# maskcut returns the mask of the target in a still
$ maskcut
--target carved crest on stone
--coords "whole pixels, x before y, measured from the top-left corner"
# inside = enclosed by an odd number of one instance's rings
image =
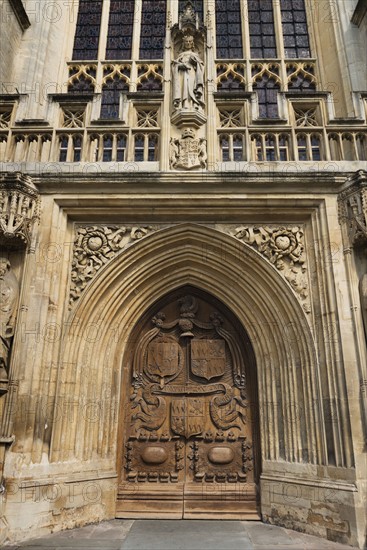
[[[206,139],[197,139],[195,136],[195,131],[192,129],[185,129],[182,134],[182,139],[177,139],[171,138],[170,147],[170,168],[180,168],[188,170],[195,168],[205,168],[207,159],[206,146]]]

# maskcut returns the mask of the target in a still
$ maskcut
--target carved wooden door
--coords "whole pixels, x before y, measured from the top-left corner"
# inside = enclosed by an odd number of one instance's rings
[[[255,481],[252,424],[243,353],[236,333],[223,315],[202,297],[188,295],[173,301],[156,314],[140,333],[131,356],[130,394],[125,405],[125,421],[124,448],[117,504],[117,517],[227,518],[258,519]]]

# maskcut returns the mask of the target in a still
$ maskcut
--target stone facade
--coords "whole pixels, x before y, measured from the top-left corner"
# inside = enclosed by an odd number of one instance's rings
[[[361,548],[366,542],[367,316],[366,304],[367,242],[367,93],[362,48],[366,22],[361,2],[306,2],[312,59],[286,57],[283,46],[275,59],[252,59],[246,37],[242,60],[215,57],[220,41],[214,2],[204,2],[204,21],[189,2],[179,14],[178,1],[167,1],[163,59],[141,59],[138,50],[141,15],[135,5],[133,48],[129,60],[109,60],[101,52],[108,36],[108,1],[102,5],[100,54],[87,60],[72,55],[79,3],[54,2],[31,8],[26,2],[7,1],[9,42],[17,52],[4,74],[11,81],[0,97],[0,226],[2,269],[0,404],[2,419],[0,438],[2,540],[14,541],[119,516],[118,491],[127,490],[136,501],[145,490],[142,483],[125,484],[124,435],[127,431],[131,356],[142,322],[157,303],[186,289],[204,294],[228,310],[244,332],[247,366],[256,380],[256,395],[250,403],[256,452],[254,457],[258,512],[262,520]],[[262,79],[276,83],[277,116],[263,116]],[[285,32],[279,2],[273,2],[277,43]],[[115,117],[107,109],[109,83],[117,82],[110,108],[117,109]],[[155,401],[143,403],[151,413]],[[240,2],[242,16],[248,3]]]

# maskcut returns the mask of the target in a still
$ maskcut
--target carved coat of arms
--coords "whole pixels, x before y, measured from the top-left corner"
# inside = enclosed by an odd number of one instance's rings
[[[206,151],[206,139],[196,139],[194,130],[186,129],[182,135],[182,139],[171,139],[170,148],[170,164],[171,168],[178,168],[191,169],[200,167],[205,168],[207,156]]]
[[[165,378],[174,376],[179,371],[179,360],[180,354],[179,345],[175,342],[150,342],[148,349],[148,359],[145,371],[148,376],[154,380],[161,380]]]
[[[191,370],[194,375],[209,380],[213,378],[221,376],[224,374],[226,367],[225,342],[222,340],[193,340],[191,343]]]
[[[177,434],[188,438],[194,435],[198,435],[202,433],[204,429],[204,424],[205,420],[204,415],[205,401],[198,398],[190,398],[185,397],[178,399],[174,399],[171,404],[171,429]]]

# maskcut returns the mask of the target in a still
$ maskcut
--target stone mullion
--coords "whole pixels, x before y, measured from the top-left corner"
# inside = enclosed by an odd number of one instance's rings
[[[330,144],[329,142],[328,135],[327,131],[325,127],[323,127],[322,132],[324,146],[325,160],[329,161],[331,158]]]
[[[110,8],[110,0],[104,0],[103,3],[101,18],[100,34],[99,39],[98,56],[98,60],[106,60],[106,48],[107,42],[108,28]],[[101,78],[98,82],[101,82]]]
[[[212,5],[208,5],[207,22],[207,34],[206,53],[204,50],[204,60],[206,54],[206,83],[207,81],[206,91],[207,113],[208,113],[206,133],[207,145],[207,167],[208,171],[215,170],[215,167],[218,156],[217,133],[217,114],[216,112],[217,108],[214,99],[213,92],[215,91],[216,83],[216,77],[215,50],[216,46],[215,41],[215,8],[214,3]]]
[[[251,58],[250,45],[249,20],[248,15],[248,0],[242,0],[241,3],[242,25],[242,30],[243,52],[243,56],[246,64],[246,68],[247,72],[246,78],[247,84],[250,80],[252,74],[249,74],[247,69],[249,64],[248,61]]]
[[[163,87],[164,97],[166,100],[161,103],[161,128],[159,144],[159,152],[160,168],[163,172],[169,170],[169,146],[171,130],[170,114],[171,106],[171,84],[172,80],[171,73],[171,65],[172,47],[170,25],[171,10],[169,8],[174,6],[168,5],[167,13],[165,45],[164,50],[163,73]]]

